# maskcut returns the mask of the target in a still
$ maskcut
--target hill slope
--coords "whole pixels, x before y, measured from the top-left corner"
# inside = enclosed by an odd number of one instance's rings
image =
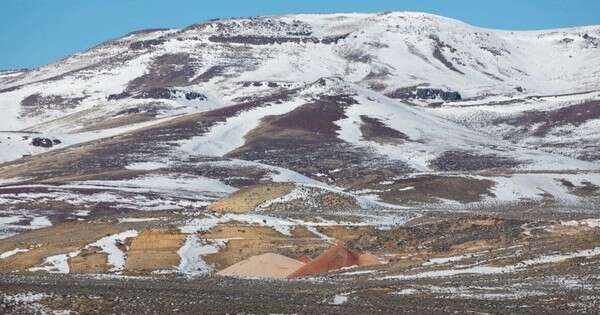
[[[2,148],[0,172],[5,208],[17,208],[80,209],[79,198],[90,208],[139,209],[202,208],[207,202],[245,186],[270,182],[293,182],[357,199],[357,208],[492,203],[548,202],[563,204],[587,204],[597,199],[600,182],[597,159],[600,88],[600,26],[529,32],[498,31],[474,27],[455,20],[421,13],[387,13],[375,14],[296,15],[211,21],[182,29],[137,31],[38,69],[0,72],[0,106],[3,110],[0,144]],[[51,196],[57,186],[66,197],[51,205],[37,194]],[[108,190],[119,196],[82,197],[82,190]],[[161,183],[159,200],[150,197],[157,181]],[[175,200],[184,194],[193,202],[183,206]],[[15,189],[28,195],[10,198]],[[142,206],[135,198],[149,199]]]

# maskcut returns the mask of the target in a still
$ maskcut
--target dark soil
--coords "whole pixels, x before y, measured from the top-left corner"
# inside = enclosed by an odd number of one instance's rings
[[[529,128],[534,125],[542,123],[533,132],[533,136],[543,137],[551,130],[556,127],[568,125],[579,126],[591,120],[600,118],[600,101],[593,101],[584,103],[549,111],[528,111],[515,118],[505,119],[498,119],[493,122],[499,124],[505,123],[513,126]]]
[[[370,117],[365,115],[360,116],[362,123],[360,128],[362,135],[365,140],[378,142],[381,143],[389,143],[396,144],[401,143],[405,141],[410,141],[409,137],[405,134],[387,126],[379,119]]]
[[[439,171],[476,171],[494,169],[509,169],[514,168],[522,164],[522,163],[511,158],[489,154],[476,154],[464,151],[447,151],[442,154],[430,162],[430,166]]]

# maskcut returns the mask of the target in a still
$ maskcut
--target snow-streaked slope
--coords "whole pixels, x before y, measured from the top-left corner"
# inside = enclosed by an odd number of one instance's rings
[[[600,100],[600,26],[543,31],[517,32],[484,29],[435,15],[405,12],[372,14],[293,15],[211,21],[181,29],[142,31],[112,40],[39,69],[0,72],[0,137],[20,136],[0,139],[0,163],[18,160],[14,168],[0,168],[5,173],[35,181],[41,178],[59,184],[145,195],[155,191],[177,199],[180,192],[202,204],[258,181],[293,182],[338,191],[369,191],[374,182],[416,173],[443,176],[463,175],[493,177],[502,198],[512,199],[501,193],[528,184],[528,180],[502,181],[502,176],[528,172],[569,173],[597,170],[600,154],[595,154],[600,114],[591,109],[584,120],[552,112]],[[402,96],[401,91],[413,91],[419,86],[459,92],[464,100],[441,104],[442,100],[416,100]],[[56,155],[70,157],[79,170],[44,170],[33,163]],[[21,137],[28,132],[61,140],[55,152],[35,147]],[[404,140],[389,141],[367,136],[368,122],[381,131],[405,136]],[[546,112],[560,122],[550,122],[546,133],[527,131],[539,128]],[[133,200],[107,193],[106,198],[120,204],[136,204]],[[86,142],[92,146],[74,158],[70,151]],[[539,177],[536,186],[551,188],[554,179]],[[561,199],[570,200],[565,186],[553,190]],[[144,209],[161,207],[144,199]],[[92,147],[102,141],[106,144],[96,151]],[[476,167],[463,164],[485,160]],[[406,192],[406,187],[395,187],[398,193]],[[236,174],[251,169],[246,177]],[[524,194],[537,195],[537,188]],[[373,182],[360,183],[362,176]],[[478,174],[492,171],[504,174]]]
[[[403,104],[363,88],[355,86],[360,94],[357,98],[358,103],[350,107],[346,112],[347,118],[336,122],[341,128],[339,137],[347,142],[362,146],[370,147],[391,158],[402,160],[415,169],[421,171],[430,171],[429,163],[446,151],[460,150],[476,152],[480,154],[495,154],[523,161],[525,165],[521,168],[532,170],[575,169],[596,169],[598,165],[555,154],[541,152],[518,146],[476,130],[470,129],[451,121],[437,116],[430,112]],[[361,116],[373,117],[381,120],[390,128],[397,130],[408,136],[411,140],[398,144],[385,144],[364,140],[360,130]]]
[[[263,80],[270,81],[310,82],[322,77],[339,76],[349,81],[372,87],[375,83],[386,92],[402,87],[424,84],[447,87],[460,92],[467,97],[518,93],[513,89],[520,86],[528,93],[554,94],[598,89],[599,56],[600,27],[592,27],[530,32],[512,32],[483,29],[442,17],[419,13],[388,13],[383,14],[293,15],[288,16],[216,21],[197,25],[185,29],[136,33],[101,45],[48,66],[20,74],[5,75],[0,87],[10,89],[0,94],[0,105],[4,113],[3,125],[9,130],[21,129],[36,123],[63,115],[60,111],[47,111],[35,117],[20,117],[20,101],[31,94],[58,95],[74,98],[85,97],[71,112],[103,105],[107,95],[123,92],[130,81],[148,73],[152,63],[165,54],[186,54],[185,64],[193,73],[185,78],[191,87],[210,87],[217,97],[222,96],[226,99],[236,93],[234,82]],[[280,38],[283,43],[267,44],[245,44],[239,42],[244,36]],[[215,67],[220,67],[219,76],[198,82],[193,80]],[[131,49],[135,43],[149,43],[141,49]],[[337,41],[324,43],[323,39],[337,37]]]

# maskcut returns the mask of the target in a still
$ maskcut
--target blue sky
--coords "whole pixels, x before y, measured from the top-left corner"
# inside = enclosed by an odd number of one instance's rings
[[[0,15],[0,69],[8,69],[32,67],[43,65],[75,52],[82,51],[103,41],[123,35],[131,31],[149,28],[181,27],[214,18],[295,13],[361,12],[412,11],[428,12],[458,19],[477,26],[505,29],[538,29],[600,24],[600,0],[386,0],[309,0],[297,1],[275,0],[195,0],[2,0]]]

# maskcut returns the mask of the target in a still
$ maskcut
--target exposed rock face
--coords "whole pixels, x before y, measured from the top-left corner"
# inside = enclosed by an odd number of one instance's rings
[[[172,92],[170,89],[164,88],[153,88],[143,91],[135,96],[133,97],[135,98],[139,98],[146,99],[144,98],[159,99],[170,99],[173,97]]]
[[[157,39],[153,39],[155,40],[148,40],[135,42],[129,45],[130,49],[135,50],[141,50],[146,49],[163,44],[166,40]]]
[[[402,87],[395,90],[391,92],[386,94],[390,98],[406,100],[413,99],[416,97],[416,89],[420,86],[412,86],[410,87]]]
[[[205,95],[197,92],[186,92],[185,94],[185,98],[188,100],[206,100],[207,98]]]
[[[123,93],[111,94],[107,96],[107,100],[110,101],[118,100],[126,98],[131,97],[131,93],[127,92],[121,92]]]
[[[435,99],[440,98],[445,101],[458,101],[462,99],[461,94],[457,92],[451,91],[445,91],[441,89],[427,88],[417,88],[416,93],[416,98],[421,99]]]
[[[319,44],[319,43],[328,45],[330,44],[334,44],[348,36],[347,33],[347,35],[333,36],[321,38],[311,37],[286,37],[264,36],[253,35],[251,36],[240,35],[228,36],[220,36],[214,35],[209,37],[210,42],[256,45],[268,45],[289,43],[304,44]]]
[[[153,88],[147,89],[137,93],[125,92],[120,93],[116,94],[111,94],[106,97],[108,101],[118,100],[130,97],[137,99],[156,99],[173,100],[179,98],[179,97],[184,98],[189,101],[196,100],[203,101],[207,99],[206,95],[198,92],[192,91],[187,91],[176,89],[160,87],[155,87]]]
[[[457,101],[462,100],[462,96],[459,92],[453,91],[449,91],[437,88],[432,88],[420,86],[415,86],[399,88],[387,94],[388,97],[399,99],[408,100],[413,99],[430,100],[441,99],[448,102]]]

